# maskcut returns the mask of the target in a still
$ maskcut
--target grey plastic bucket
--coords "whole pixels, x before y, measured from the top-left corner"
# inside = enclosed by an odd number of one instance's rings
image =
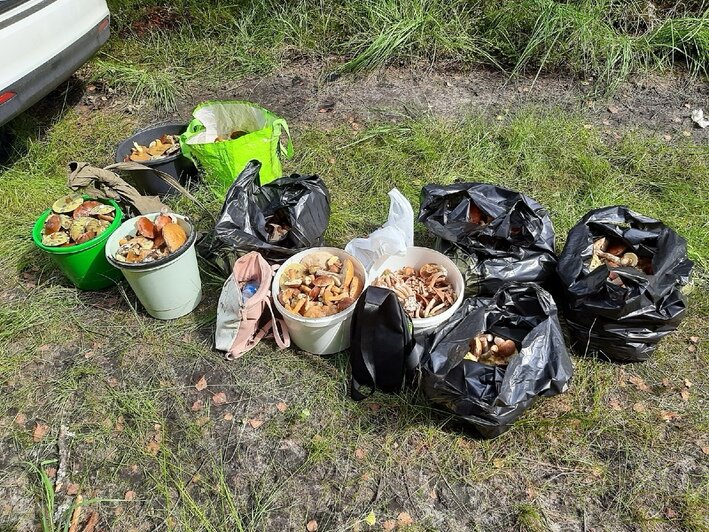
[[[152,317],[165,320],[178,318],[191,312],[198,305],[202,298],[202,288],[195,247],[196,234],[192,225],[185,216],[174,215],[189,237],[187,241],[179,250],[165,258],[154,262],[139,264],[128,264],[114,260],[114,256],[119,246],[118,242],[126,235],[135,235],[138,217],[127,220],[112,234],[106,244],[105,251],[107,260],[121,271],[141,303]],[[153,222],[160,213],[144,215]]]

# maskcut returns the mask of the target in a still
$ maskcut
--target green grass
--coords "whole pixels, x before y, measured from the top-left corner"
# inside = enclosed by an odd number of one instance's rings
[[[686,139],[669,144],[641,131],[627,131],[616,141],[576,116],[556,109],[515,109],[501,121],[473,115],[454,121],[423,115],[397,124],[374,124],[365,130],[304,128],[295,132],[298,157],[286,164],[286,171],[318,172],[332,192],[332,215],[326,241],[340,246],[385,222],[389,188],[397,186],[417,208],[420,188],[428,182],[487,181],[523,191],[549,208],[561,247],[567,230],[590,208],[619,202],[665,221],[687,238],[690,255],[697,265],[690,310],[679,331],[663,341],[651,362],[626,367],[574,356],[575,374],[569,393],[537,402],[508,433],[493,441],[474,441],[450,416],[433,409],[415,390],[356,403],[347,398],[347,356],[318,357],[292,349],[276,352],[270,340],[235,362],[226,362],[210,348],[220,279],[211,277],[205,287],[206,299],[194,313],[171,323],[147,318],[128,287],[89,294],[75,291],[28,239],[32,222],[64,189],[67,159],[109,164],[117,140],[134,130],[130,120],[111,110],[82,114],[75,110],[38,123],[39,110],[22,117],[12,159],[0,172],[0,378],[0,457],[4,463],[0,494],[15,501],[12,514],[0,514],[0,527],[38,522],[48,503],[38,476],[22,464],[57,459],[56,439],[61,423],[72,432],[68,471],[107,529],[124,530],[145,525],[168,530],[301,530],[310,519],[317,519],[321,530],[369,530],[364,520],[373,510],[378,525],[406,510],[416,521],[412,530],[570,529],[602,525],[611,528],[706,530],[706,435],[709,425],[705,409],[709,299],[707,295],[709,148]],[[212,220],[187,200],[178,200],[174,208],[193,215],[200,229],[209,230]],[[31,431],[38,420],[52,429],[44,440],[34,443]],[[645,393],[628,382],[629,375],[643,378],[651,390]],[[687,339],[694,334],[702,338],[696,354],[687,353]],[[226,392],[229,405],[214,407],[211,394]],[[685,377],[693,383],[687,401],[680,396]],[[193,385],[203,374],[210,385],[201,393]],[[200,197],[214,213],[220,205],[203,193]],[[670,410],[682,417],[668,424],[660,416]],[[424,228],[417,225],[416,243],[428,242]],[[265,421],[257,430],[247,423],[253,417]],[[126,491],[135,491],[134,501],[123,501]],[[202,409],[191,410],[196,400],[205,402]],[[284,413],[275,407],[281,401],[288,405]],[[66,497],[57,492],[54,505]]]
[[[513,76],[560,69],[585,78],[595,78],[597,92],[613,91],[631,75],[680,65],[695,75],[706,76],[709,59],[709,6],[703,1],[688,3],[653,3],[642,0],[520,0],[369,0],[361,2],[342,2],[337,0],[278,2],[273,0],[200,2],[196,0],[183,0],[171,3],[111,0],[114,36],[93,64],[94,76],[116,86],[127,87],[135,100],[156,99],[167,111],[174,107],[175,98],[186,91],[185,83],[197,89],[205,83],[264,73],[280,65],[304,58],[321,62],[323,74],[365,71],[384,66],[424,62],[434,66],[464,69],[484,64]]]

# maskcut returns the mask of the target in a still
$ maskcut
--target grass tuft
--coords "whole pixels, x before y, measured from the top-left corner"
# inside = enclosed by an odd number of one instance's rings
[[[207,3],[187,0],[168,6],[158,1],[110,0],[118,37],[114,37],[95,63],[97,75],[126,89],[135,98],[150,98],[171,109],[185,80],[218,81],[265,72],[286,61],[303,58],[321,60],[340,73],[366,71],[392,64],[407,64],[423,61],[444,66],[490,65],[514,75],[564,69],[580,76],[596,78],[599,91],[611,92],[632,74],[683,64],[692,74],[706,76],[709,59],[709,11],[704,2],[665,7],[641,0],[587,0],[580,2],[561,2],[554,0],[493,1],[489,0],[372,0],[345,3],[329,0],[314,3],[301,0],[285,4],[274,0],[258,0],[244,4],[219,0]]]
[[[114,89],[128,91],[131,101],[136,104],[143,103],[148,100],[157,108],[167,112],[176,110],[178,97],[182,94],[182,83],[179,79],[184,79],[184,73],[174,68],[166,70],[149,66],[138,66],[119,60],[111,60],[97,59],[92,64],[94,68],[93,79],[99,79],[107,83]]]

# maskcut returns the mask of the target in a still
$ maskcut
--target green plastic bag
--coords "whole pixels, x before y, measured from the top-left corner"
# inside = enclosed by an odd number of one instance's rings
[[[293,151],[292,143],[286,121],[273,113],[255,104],[241,101],[208,101],[200,104],[193,111],[193,119],[189,124],[185,133],[179,136],[182,153],[204,169],[206,183],[218,191],[224,193],[250,160],[255,159],[262,163],[259,178],[261,186],[282,176],[282,169],[279,156],[284,151],[287,158],[292,157]],[[228,137],[235,131],[246,132],[237,138],[215,142],[216,137]],[[281,147],[280,139],[282,131],[286,133],[288,140],[285,150]]]

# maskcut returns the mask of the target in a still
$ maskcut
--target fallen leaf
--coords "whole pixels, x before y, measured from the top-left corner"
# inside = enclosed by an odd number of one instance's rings
[[[672,385],[669,379],[665,378],[661,381],[663,387],[668,388],[670,388]]]
[[[605,119],[603,121],[602,119],[602,124],[606,126],[610,126],[611,124],[611,122],[609,120]]]
[[[223,405],[227,402],[227,398],[225,392],[220,392],[212,396],[212,401],[215,406],[219,406]]]
[[[69,483],[67,486],[65,491],[66,495],[73,496],[78,494],[80,487],[78,484],[74,483]]]
[[[692,132],[684,130],[686,131],[682,131],[682,135],[685,137],[691,137],[691,133]]]
[[[306,527],[307,532],[317,532],[318,528],[318,524],[316,520],[311,520],[307,522]]]
[[[125,426],[125,420],[123,416],[121,414],[116,420],[116,422],[114,426],[114,431],[118,433],[122,432],[124,430]]]
[[[622,410],[622,406],[618,399],[613,398],[609,402],[609,407],[613,410],[619,411]]]
[[[376,517],[374,512],[373,510],[365,517],[364,522],[370,526],[370,527],[375,525],[373,524],[376,524]]]
[[[84,526],[83,532],[94,532],[99,520],[99,515],[97,511],[92,511]]]
[[[387,520],[382,523],[382,529],[388,531],[394,530],[397,526],[397,522],[395,520],[389,519],[391,520]]]
[[[645,403],[639,402],[637,403],[635,403],[632,408],[635,412],[640,413],[646,412],[646,408],[644,404]]]
[[[22,413],[21,412],[17,413],[14,419],[14,422],[18,425],[23,426],[26,424],[27,420],[26,416]]]
[[[703,454],[708,455],[709,455],[709,444],[708,446],[705,442],[697,441],[696,444],[701,450]]]
[[[496,120],[501,121],[505,118],[501,115],[497,115],[495,118]]]
[[[687,347],[687,351],[690,353],[692,353],[696,352],[696,346],[694,345],[690,345]]]
[[[126,491],[124,495],[124,500],[127,501],[133,501],[135,498],[135,492],[131,490],[127,491]]]
[[[249,425],[253,428],[257,429],[263,425],[264,421],[260,419],[256,418],[253,418],[248,420]]]
[[[161,446],[159,442],[154,440],[152,440],[147,444],[146,449],[149,455],[155,456],[157,455],[159,451]]]
[[[616,114],[620,111],[619,107],[614,105],[610,105],[607,109],[611,114]]]
[[[650,391],[650,388],[642,378],[636,375],[631,375],[628,379],[630,383],[634,385],[638,390],[648,392],[646,391]]]
[[[195,420],[195,424],[200,428],[207,424],[210,420],[209,416],[201,416]]]
[[[109,377],[106,379],[106,383],[111,387],[114,388],[118,387],[119,383],[119,381],[114,377]]]
[[[191,409],[194,412],[201,410],[204,406],[204,402],[201,400],[197,400],[192,404]]]
[[[664,514],[666,518],[670,519],[674,519],[678,516],[677,512],[673,509],[668,507],[664,510]]]
[[[278,402],[276,405],[277,410],[282,413],[286,411],[288,407],[288,405],[284,402]]]
[[[336,161],[336,159],[334,158],[330,158],[328,162],[330,163],[328,164],[334,165]]]
[[[688,389],[686,388],[684,388],[680,393],[681,397],[684,401],[688,401],[690,397],[690,393]]]
[[[698,344],[700,339],[698,336],[691,336],[689,339],[690,342],[694,344]]]
[[[46,473],[49,478],[55,478],[57,470],[56,468],[52,467],[51,467],[46,470]]]
[[[205,390],[207,386],[207,382],[205,376],[202,376],[197,382],[194,387],[199,391]]]
[[[363,449],[359,448],[357,448],[354,453],[356,458],[360,460],[364,459],[366,453]]]
[[[493,459],[493,466],[498,469],[504,467],[504,465],[505,463],[503,459],[497,458],[495,459]]]
[[[369,405],[368,403],[368,408],[373,412],[377,412],[381,409],[381,405],[377,403],[370,403]]]
[[[402,512],[398,514],[397,519],[399,526],[404,527],[412,525],[414,521],[413,520],[409,513],[405,512]]]
[[[664,421],[669,422],[675,419],[680,419],[681,417],[678,413],[670,411],[664,411],[664,410],[660,412],[660,416]]]
[[[231,413],[228,412],[224,414],[223,419],[226,421],[231,421],[234,419],[234,415]]]
[[[666,135],[663,135],[664,140],[669,141],[672,139],[672,135],[668,134],[664,134]]]
[[[45,436],[49,433],[50,429],[48,425],[44,423],[38,422],[35,426],[32,436],[34,442],[39,442],[43,440]]]

